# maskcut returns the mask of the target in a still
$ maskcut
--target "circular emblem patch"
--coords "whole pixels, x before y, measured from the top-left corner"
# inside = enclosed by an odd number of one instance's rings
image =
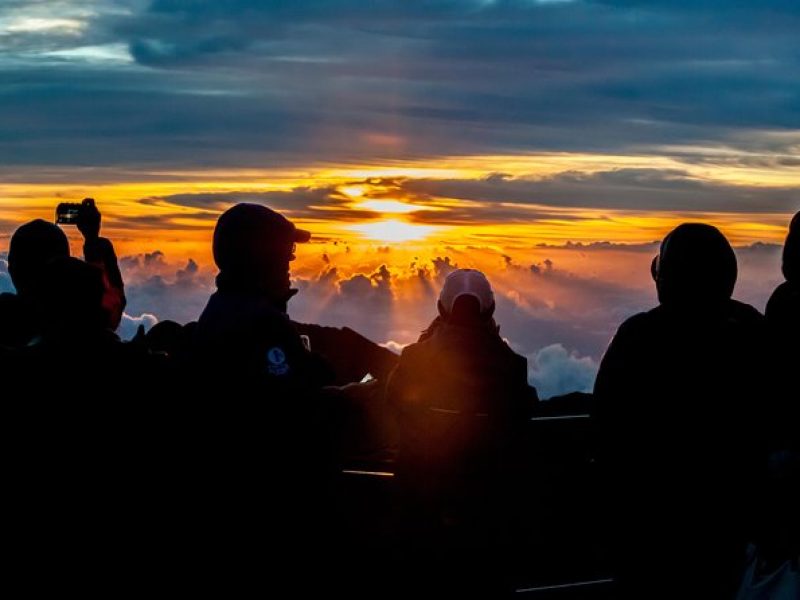
[[[268,351],[268,360],[270,364],[277,365],[284,364],[286,361],[286,357],[284,352],[281,348],[275,347]]]
[[[273,347],[267,351],[267,368],[269,373],[273,375],[285,375],[289,369],[285,352],[280,347]]]

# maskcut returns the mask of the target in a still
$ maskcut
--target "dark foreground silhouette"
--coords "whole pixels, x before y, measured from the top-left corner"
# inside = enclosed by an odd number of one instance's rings
[[[757,550],[757,577],[798,560],[798,394],[794,371],[798,362],[798,216],[792,224],[784,252],[785,283],[776,290],[764,316],[731,298],[736,280],[736,258],[721,232],[704,224],[683,224],[667,236],[652,267],[660,305],[623,323],[604,357],[593,397],[581,394],[540,403],[527,381],[527,361],[507,347],[493,318],[494,298],[489,281],[478,271],[458,270],[449,276],[438,301],[439,316],[399,358],[353,331],[292,322],[289,313],[294,245],[311,237],[279,214],[260,205],[236,205],[220,217],[212,240],[218,286],[196,323],[164,322],[124,344],[114,333],[124,306],[124,289],[111,242],[99,237],[100,213],[87,200],[78,219],[86,261],[71,258],[62,230],[41,220],[21,226],[12,238],[8,267],[18,294],[0,296],[0,374],[5,385],[2,421],[7,452],[6,545],[12,551],[9,566],[36,590],[79,590],[84,594],[153,593],[267,594],[421,595],[494,597],[518,591],[538,597],[732,598],[745,572],[747,543]]]
[[[699,598],[725,598],[734,594],[744,563],[746,545],[752,534],[753,503],[758,489],[754,484],[765,459],[761,394],[769,366],[764,357],[767,340],[763,317],[753,308],[730,299],[736,280],[736,260],[732,249],[719,231],[709,225],[685,224],[666,236],[653,269],[660,305],[649,312],[632,317],[621,326],[602,361],[595,388],[599,457],[611,493],[604,496],[614,548],[619,586],[626,597],[678,597],[689,579]]]

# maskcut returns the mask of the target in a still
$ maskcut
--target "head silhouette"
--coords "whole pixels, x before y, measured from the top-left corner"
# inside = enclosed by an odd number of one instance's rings
[[[104,285],[103,274],[100,268],[75,258],[62,257],[52,260],[42,269],[39,304],[45,331],[52,333],[59,332],[76,333],[80,336],[104,330],[108,321],[103,307]]]
[[[53,259],[68,257],[70,253],[68,240],[63,231],[57,226],[41,219],[37,219],[21,226],[14,233],[10,242],[8,258],[8,266],[9,274],[18,293],[26,296],[32,292],[45,266]]]
[[[717,228],[706,224],[696,223],[686,223],[677,227],[665,237],[661,245],[660,252],[653,264],[652,269],[657,288],[660,304],[686,307],[707,306],[721,303],[731,298],[737,278],[737,261],[733,250],[726,238]]]
[[[786,240],[783,253],[783,273],[787,281],[791,281],[796,283],[800,283],[800,212],[797,212],[791,222],[788,234]]]
[[[242,203],[234,206],[221,215],[215,228],[213,240],[213,255],[220,272],[217,282],[220,289],[234,289],[239,291],[265,294],[275,301],[286,301],[292,295],[289,280],[289,264],[294,258],[294,243],[308,241],[310,234],[306,231],[298,229],[287,219],[278,213],[262,205]]]
[[[467,324],[486,322],[492,318],[495,308],[494,294],[489,281],[482,272],[471,269],[457,269],[447,276],[439,298],[438,305],[439,313],[444,320],[452,323]]]
[[[183,326],[174,321],[168,320],[157,322],[146,334],[146,340],[148,348],[155,352],[162,352],[171,355],[180,350],[185,340],[186,334]]]

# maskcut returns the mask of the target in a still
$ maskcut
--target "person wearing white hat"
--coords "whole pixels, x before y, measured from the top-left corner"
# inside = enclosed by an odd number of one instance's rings
[[[444,319],[453,316],[457,300],[459,304],[456,314],[457,319],[468,318],[471,313],[475,316],[491,317],[495,307],[494,295],[491,285],[485,275],[480,271],[472,269],[458,269],[449,274],[441,291],[438,304],[440,313]],[[472,309],[466,308],[470,304],[474,305],[477,300],[477,313]],[[466,301],[471,297],[474,301]]]
[[[388,387],[389,397],[402,407],[407,399],[420,397],[423,388],[437,397],[437,402],[466,406],[491,402],[493,412],[497,412],[505,400],[518,400],[520,390],[524,398],[523,405],[526,411],[530,408],[530,397],[536,393],[527,383],[527,360],[513,351],[499,335],[499,327],[494,320],[495,300],[491,284],[482,272],[472,269],[456,269],[446,278],[437,303],[439,315],[421,335],[418,342],[405,348],[399,364],[390,377]],[[416,364],[421,356],[427,357]],[[426,377],[428,371],[432,377]]]
[[[438,300],[439,315],[415,344],[406,347],[387,384],[387,400],[396,417],[398,432],[397,482],[406,544],[405,555],[414,557],[415,565],[443,565],[452,561],[465,575],[456,582],[473,591],[493,593],[496,581],[492,567],[503,555],[494,542],[504,516],[509,514],[509,498],[504,494],[509,476],[507,469],[520,426],[528,420],[537,397],[535,389],[527,383],[527,359],[515,353],[499,335],[499,328],[493,318],[495,302],[491,285],[483,272],[461,268],[448,275]],[[436,588],[436,575],[449,571],[444,567],[429,574],[434,579],[426,586]],[[440,583],[450,589],[452,578]]]

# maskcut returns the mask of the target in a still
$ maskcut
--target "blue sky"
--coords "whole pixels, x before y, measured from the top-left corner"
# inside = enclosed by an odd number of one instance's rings
[[[551,151],[669,156],[689,163],[766,164],[783,169],[800,166],[800,35],[800,4],[791,1],[729,2],[702,0],[686,2],[487,0],[298,0],[276,1],[112,0],[101,2],[4,0],[0,7],[0,159],[4,176],[38,167],[102,166],[117,169],[269,166],[404,158],[425,159],[463,154],[486,155]]]

